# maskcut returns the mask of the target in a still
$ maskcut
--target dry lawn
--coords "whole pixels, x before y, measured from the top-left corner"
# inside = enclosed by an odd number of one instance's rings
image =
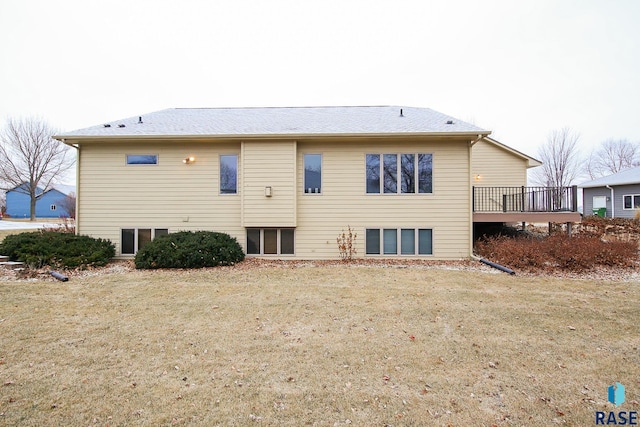
[[[608,283],[576,280],[531,278],[476,272],[435,270],[416,267],[390,268],[361,266],[273,267],[229,267],[199,271],[115,273],[73,278],[67,283],[44,280],[0,282],[0,425],[40,426],[213,425],[245,425],[472,426],[595,425],[595,410],[614,410],[607,400],[607,387],[617,380],[627,387],[627,401],[618,410],[639,410],[640,368],[640,291],[637,283]]]

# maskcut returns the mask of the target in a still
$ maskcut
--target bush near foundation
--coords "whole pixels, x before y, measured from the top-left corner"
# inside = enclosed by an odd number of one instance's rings
[[[33,268],[41,268],[45,266],[56,268],[82,268],[106,265],[115,255],[115,247],[109,240],[92,238],[88,236],[77,235],[64,232],[52,231],[39,231],[35,232],[29,232],[6,236],[0,245],[0,254],[9,256],[10,260],[23,262]]]
[[[189,231],[183,231],[159,237],[148,243],[138,251],[135,257],[135,267],[140,269],[175,268],[197,268],[233,265],[244,260],[244,252],[236,239],[224,233],[204,231],[193,232]]]
[[[530,272],[541,271],[550,271],[559,269],[577,272],[590,270],[599,267],[631,267],[638,264],[639,258],[637,241],[623,241],[617,240],[605,241],[598,237],[587,235],[579,235],[569,236],[565,234],[556,234],[545,238],[527,237],[512,238],[503,236],[485,238],[476,242],[475,249],[477,254],[489,260],[512,268]]]

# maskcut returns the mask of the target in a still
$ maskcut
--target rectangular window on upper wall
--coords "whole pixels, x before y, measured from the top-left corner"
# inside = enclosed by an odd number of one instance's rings
[[[432,154],[418,154],[418,193],[432,193]]]
[[[390,194],[432,193],[432,154],[418,154],[409,153],[405,154],[366,154],[366,192],[369,194],[377,194],[381,193],[381,183],[383,193]],[[382,172],[382,178],[379,177]]]
[[[304,193],[321,193],[322,177],[322,154],[304,154]]]
[[[160,228],[153,229],[149,228],[129,228],[127,229],[121,229],[121,240],[120,249],[121,255],[134,255],[140,249],[155,238],[168,234],[168,229]]]
[[[293,255],[295,246],[294,241],[294,229],[282,229],[268,228],[264,229],[250,228],[247,231],[247,255]]]
[[[624,195],[623,198],[623,209],[627,210],[640,209],[640,195],[635,194],[637,195]]]
[[[432,234],[432,229],[404,229],[366,229],[365,240],[366,254],[373,255],[378,255],[382,253],[384,255],[433,255]],[[400,239],[400,243],[398,246],[398,239]],[[382,232],[382,241],[381,238],[381,230]]]
[[[126,165],[158,165],[158,155],[154,154],[126,154]]]
[[[220,155],[220,194],[237,194],[238,159],[238,155]]]
[[[380,193],[380,155],[376,154],[366,154],[366,192],[371,194]]]
[[[397,155],[393,154],[383,154],[383,171],[384,193],[397,193]]]

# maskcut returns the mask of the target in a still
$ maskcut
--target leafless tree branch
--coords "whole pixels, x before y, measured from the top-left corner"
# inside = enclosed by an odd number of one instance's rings
[[[537,168],[534,172],[532,177],[537,185],[552,187],[564,187],[572,185],[578,176],[581,164],[580,153],[578,149],[578,143],[580,136],[569,128],[563,128],[563,129],[551,131],[546,143],[539,148],[538,153],[538,158],[542,161],[543,165]]]
[[[24,119],[9,119],[5,127],[0,134],[0,184],[4,190],[14,190],[30,196],[31,200],[31,220],[35,220],[35,204],[38,197],[44,192],[48,191],[62,175],[75,164],[75,154],[71,148],[52,138],[57,130],[48,125],[44,120],[37,118],[28,118]],[[37,191],[38,187],[43,192]]]
[[[640,143],[634,144],[625,139],[619,140],[610,139],[603,142],[600,147],[593,151],[585,162],[585,170],[591,179],[595,179],[616,173],[622,170],[640,165]]]

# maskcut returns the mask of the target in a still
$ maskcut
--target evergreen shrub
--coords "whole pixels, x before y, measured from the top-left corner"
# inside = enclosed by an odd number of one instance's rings
[[[0,254],[9,256],[10,260],[23,262],[33,268],[40,268],[46,266],[57,268],[82,268],[106,265],[115,255],[115,247],[109,240],[92,238],[93,237],[54,231],[39,231],[35,232],[28,232],[6,236],[0,245]]]
[[[233,265],[244,260],[244,252],[236,239],[224,233],[205,231],[183,231],[158,237],[139,250],[135,257],[135,267],[140,269],[175,268],[198,268]]]

